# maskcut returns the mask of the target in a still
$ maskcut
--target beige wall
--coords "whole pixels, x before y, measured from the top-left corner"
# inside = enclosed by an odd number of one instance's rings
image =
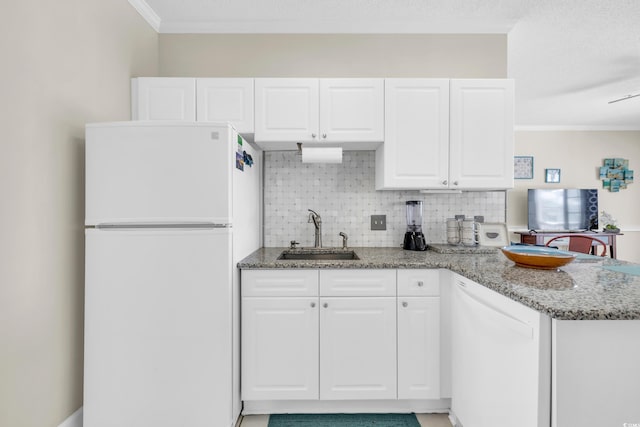
[[[126,1],[21,0],[3,3],[0,7],[2,23],[0,82],[0,117],[2,133],[0,144],[0,365],[0,425],[10,427],[55,427],[82,405],[84,250],[83,242],[84,200],[84,123],[94,121],[129,119],[129,78],[135,74],[155,75],[158,71],[158,36]]]
[[[530,180],[515,180],[515,189],[508,192],[508,222],[510,227],[526,229],[527,223],[527,188],[599,188],[599,209],[604,210],[613,215],[619,222],[624,235],[618,239],[618,258],[640,263],[640,183],[630,184],[627,189],[614,193],[602,189],[602,183],[599,179],[598,170],[605,158],[625,158],[630,160],[630,168],[640,172],[640,131],[517,131],[516,137],[515,155],[534,156],[534,178]],[[561,168],[561,182],[557,184],[544,183],[544,172],[546,168]]]
[[[507,35],[264,35],[171,35],[165,34],[160,36],[160,72],[162,76],[209,77],[433,77],[466,78],[504,78],[507,74]]]

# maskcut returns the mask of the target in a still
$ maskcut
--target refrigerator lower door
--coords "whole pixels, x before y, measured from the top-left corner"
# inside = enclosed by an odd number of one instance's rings
[[[86,233],[84,427],[172,427],[179,426],[202,427],[231,427],[236,423],[232,418],[232,290],[231,231],[227,229],[96,230],[90,228]]]

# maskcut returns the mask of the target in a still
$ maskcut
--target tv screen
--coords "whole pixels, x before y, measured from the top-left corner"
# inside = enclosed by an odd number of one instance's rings
[[[598,189],[528,189],[528,229],[538,231],[578,231],[593,230],[598,228]]]

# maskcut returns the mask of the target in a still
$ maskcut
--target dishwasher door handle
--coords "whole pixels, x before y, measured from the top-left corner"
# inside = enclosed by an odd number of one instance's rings
[[[493,314],[499,322],[502,325],[510,329],[528,339],[533,339],[534,335],[533,326],[521,320],[506,312],[502,309],[474,294],[473,291],[469,290],[464,282],[460,281],[456,281],[459,290],[463,292],[466,296],[482,306]]]

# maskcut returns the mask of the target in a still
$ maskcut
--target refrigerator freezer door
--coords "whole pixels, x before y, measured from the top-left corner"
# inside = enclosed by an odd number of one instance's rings
[[[104,230],[88,229],[86,236],[84,427],[112,427],[116,426],[161,427],[189,426],[193,427],[233,427],[231,395],[232,377],[231,231],[227,229],[193,230]]]
[[[185,123],[131,122],[91,124],[86,127],[86,225],[95,225],[109,223],[205,223],[230,224],[232,215],[231,174],[236,161],[231,139],[232,128],[227,125]]]

